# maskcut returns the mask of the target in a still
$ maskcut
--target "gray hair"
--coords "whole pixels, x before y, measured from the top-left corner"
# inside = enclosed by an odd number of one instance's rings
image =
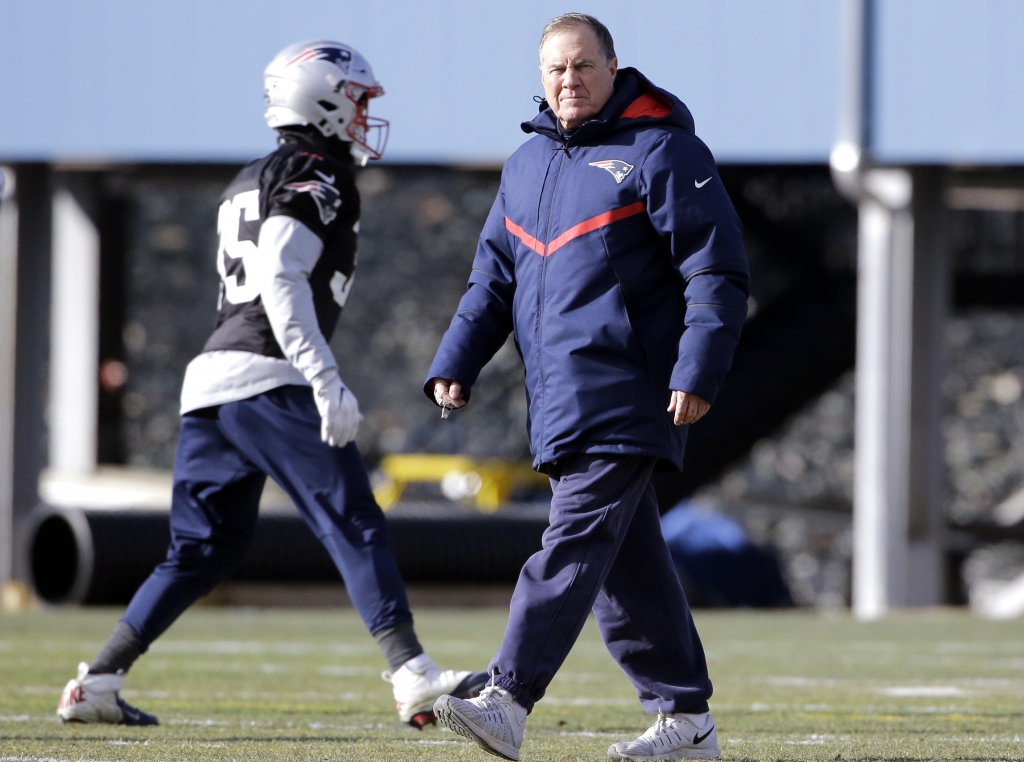
[[[556,33],[572,28],[577,28],[581,26],[590,28],[596,35],[604,65],[608,65],[616,56],[612,37],[606,26],[593,16],[586,14],[574,12],[569,12],[556,17],[547,23],[543,30],[539,46],[541,50],[547,40]]]

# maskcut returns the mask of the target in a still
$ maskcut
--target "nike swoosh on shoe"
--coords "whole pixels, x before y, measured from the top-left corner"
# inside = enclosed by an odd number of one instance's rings
[[[696,732],[692,742],[695,746],[706,740],[714,729],[714,725],[703,735]]]

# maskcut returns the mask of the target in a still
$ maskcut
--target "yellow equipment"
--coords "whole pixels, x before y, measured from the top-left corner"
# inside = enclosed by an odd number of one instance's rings
[[[523,486],[548,486],[548,478],[532,469],[528,462],[499,459],[476,461],[466,456],[430,454],[393,454],[383,457],[380,467],[388,479],[374,487],[374,495],[382,509],[388,510],[400,499],[407,484],[415,482],[441,483],[444,492],[460,497],[472,497],[477,509],[486,513],[494,512],[502,505],[508,502],[514,489]]]

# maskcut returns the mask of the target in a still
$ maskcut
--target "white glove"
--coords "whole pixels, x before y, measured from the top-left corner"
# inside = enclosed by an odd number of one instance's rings
[[[342,382],[336,371],[332,369],[324,372],[312,380],[315,404],[321,417],[321,437],[324,442],[335,447],[343,447],[355,439],[359,423],[363,418],[359,410],[358,403],[354,395]]]

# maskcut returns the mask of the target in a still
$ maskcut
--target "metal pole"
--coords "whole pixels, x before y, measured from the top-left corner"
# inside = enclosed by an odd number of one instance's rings
[[[946,600],[946,581],[943,543],[947,479],[942,424],[943,409],[942,384],[946,368],[945,346],[946,322],[951,300],[951,271],[944,232],[945,217],[943,195],[945,172],[941,167],[921,167],[914,170],[914,194],[912,209],[914,219],[913,332],[911,396],[910,475],[908,515],[909,554],[908,561],[908,606],[939,605]]]
[[[13,527],[14,425],[17,283],[17,205],[14,199],[15,179],[13,171],[8,168],[0,168],[0,585],[12,579],[14,550]]]
[[[841,34],[841,64],[839,90],[839,108],[836,141],[830,154],[830,164],[833,180],[839,190],[852,201],[859,202],[864,194],[862,172],[863,166],[867,163],[870,141],[871,33],[873,6],[872,0],[844,0],[842,5]]]
[[[926,235],[915,235],[915,213],[924,208],[920,202],[911,207],[916,188],[907,170],[872,168],[872,89],[874,9],[873,0],[845,0],[843,6],[842,73],[837,138],[829,159],[836,188],[858,205],[858,302],[854,510],[853,609],[858,618],[872,619],[884,615],[890,607],[939,603],[942,553],[935,534],[941,494],[923,483],[941,473],[941,455],[934,442],[939,410],[935,401],[941,370],[942,296],[936,290],[946,276],[944,261],[932,261],[934,247]]]
[[[910,460],[910,404],[913,274],[913,218],[905,208],[910,199],[910,175],[900,170],[869,170],[864,181],[879,187],[889,184],[888,200],[896,209],[868,196],[859,204],[857,365],[855,443],[853,609],[858,618],[870,619],[882,616],[890,607],[906,604],[907,558],[907,530]]]
[[[17,214],[16,311],[15,337],[12,476],[10,525],[0,531],[8,533],[6,538],[11,548],[11,577],[25,578],[27,571],[21,538],[26,518],[39,501],[39,477],[45,461],[46,428],[44,411],[46,388],[49,335],[51,220],[50,170],[46,164],[25,164],[15,165]]]

